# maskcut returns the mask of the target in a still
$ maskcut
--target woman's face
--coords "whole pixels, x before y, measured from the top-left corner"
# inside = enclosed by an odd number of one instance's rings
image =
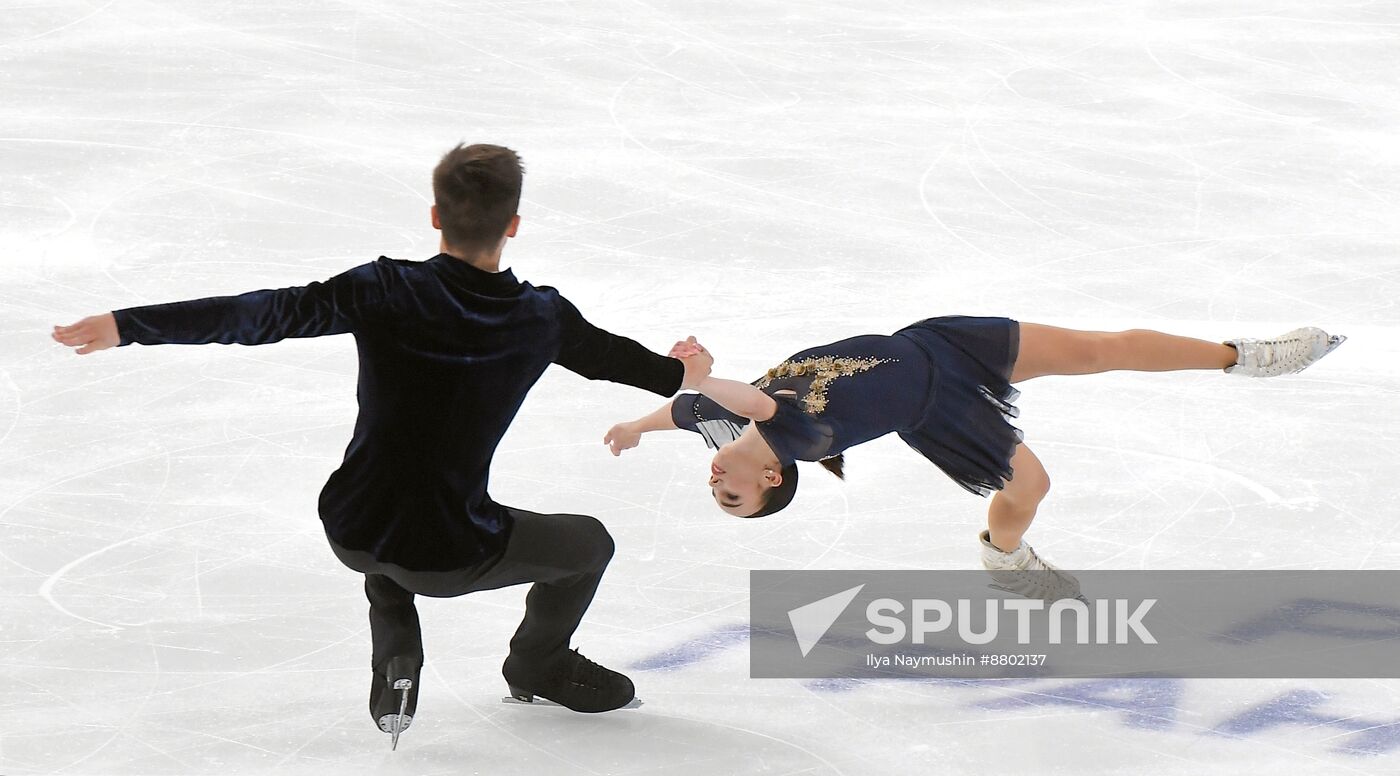
[[[743,454],[733,448],[733,442],[719,448],[711,462],[709,482],[714,499],[723,511],[734,516],[746,517],[761,509],[763,492],[777,484],[761,462]]]

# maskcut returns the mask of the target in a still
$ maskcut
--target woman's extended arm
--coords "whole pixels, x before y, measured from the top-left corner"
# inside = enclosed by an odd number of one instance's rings
[[[777,409],[776,401],[771,397],[752,385],[737,381],[706,376],[697,387],[698,391],[731,412],[755,421],[766,421],[773,417]]]
[[[654,431],[677,429],[678,427],[672,418],[672,402],[667,402],[649,414],[635,420],[614,425],[606,434],[604,440],[614,456],[620,455],[621,451],[635,447],[639,444],[641,435],[647,432]]]
[[[691,337],[686,341],[676,343],[669,354],[686,362],[699,358],[704,360],[703,378],[693,385],[710,405],[708,409],[702,409],[695,394],[684,394],[642,418],[614,425],[605,436],[604,441],[615,456],[639,444],[641,435],[649,431],[685,428],[702,435],[709,446],[716,448],[738,436],[745,418],[760,421],[771,419],[777,411],[777,404],[772,398],[750,384],[708,376],[708,368],[714,358]]]

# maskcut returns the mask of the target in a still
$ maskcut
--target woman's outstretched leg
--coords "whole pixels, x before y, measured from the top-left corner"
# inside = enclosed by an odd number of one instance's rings
[[[1238,351],[1230,345],[1142,329],[1114,332],[1083,331],[1023,322],[1020,326],[1020,343],[1019,354],[1010,379],[1013,383],[1048,375],[1078,375],[1120,370],[1142,371],[1221,370],[1236,364]]]
[[[1078,375],[1120,370],[1161,372],[1168,371],[1219,369],[1250,377],[1270,377],[1301,371],[1339,346],[1346,339],[1314,327],[1300,328],[1271,339],[1237,338],[1223,344],[1142,329],[1114,332],[1082,331],[1022,322],[1020,326],[1020,349],[1010,380],[1014,383],[1047,375]]]

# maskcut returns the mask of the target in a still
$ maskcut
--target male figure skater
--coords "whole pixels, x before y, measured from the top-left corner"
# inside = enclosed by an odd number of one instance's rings
[[[713,363],[708,354],[670,359],[589,324],[555,289],[522,282],[499,264],[506,241],[516,235],[523,168],[515,151],[495,145],[458,146],[444,156],[433,173],[432,225],[442,231],[440,254],[424,262],[382,258],[306,286],[123,309],[54,328],[53,339],[84,354],[116,346],[213,343],[255,345],[291,338],[354,333],[359,356],[358,418],[343,462],[323,488],[317,507],[332,549],[345,566],[364,574],[373,644],[370,708],[373,719],[396,740],[415,712],[423,654],[414,594],[444,597],[532,582],[523,621],[512,639],[502,672],[514,697],[529,702],[537,695],[582,713],[614,710],[634,700],[630,679],[587,660],[569,645],[615,548],[606,528],[593,517],[529,512],[495,503],[487,493],[488,470],[496,448],[529,390],[551,362],[584,376],[627,384],[667,396],[699,384]]]

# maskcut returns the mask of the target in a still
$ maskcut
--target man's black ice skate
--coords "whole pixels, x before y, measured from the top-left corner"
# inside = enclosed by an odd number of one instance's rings
[[[547,670],[541,671],[523,667],[508,657],[502,670],[511,694],[509,699],[521,703],[534,703],[536,696],[578,712],[595,713],[640,705],[635,696],[635,686],[627,676],[603,667],[584,657],[575,650],[571,650]]]
[[[397,657],[389,660],[383,668],[375,668],[373,675],[369,705],[371,716],[382,731],[393,735],[391,748],[396,751],[399,735],[411,725],[418,697],[421,663],[408,657]]]

